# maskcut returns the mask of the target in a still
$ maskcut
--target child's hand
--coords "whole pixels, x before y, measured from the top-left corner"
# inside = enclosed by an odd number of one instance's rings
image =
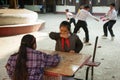
[[[94,19],[97,21],[99,21],[99,19]]]
[[[60,34],[60,37],[65,38],[67,38],[71,35],[69,34]]]
[[[75,51],[73,50],[68,51],[71,53],[75,53]]]
[[[99,21],[99,19],[95,18],[96,21]]]
[[[105,16],[101,16],[100,19],[106,18],[105,17]]]
[[[10,64],[6,64],[5,67],[8,71],[8,68],[9,70]]]
[[[68,23],[70,20],[67,20]]]

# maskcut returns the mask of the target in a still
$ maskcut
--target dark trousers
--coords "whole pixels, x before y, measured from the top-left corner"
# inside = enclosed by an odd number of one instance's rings
[[[78,33],[76,32],[81,28],[84,30],[85,34],[85,42],[89,42],[89,32],[87,27],[87,23],[84,21],[78,20],[78,21],[74,29],[74,33]]]
[[[69,22],[70,24],[73,23],[75,27],[76,23],[74,18],[71,18]]]
[[[105,24],[103,25],[103,31],[104,31],[104,34],[105,36],[108,36],[108,30],[109,30],[111,36],[114,37],[115,36],[113,32],[113,30],[112,30],[113,26],[116,23],[116,20],[111,20],[105,23]],[[107,30],[107,29],[109,29]]]

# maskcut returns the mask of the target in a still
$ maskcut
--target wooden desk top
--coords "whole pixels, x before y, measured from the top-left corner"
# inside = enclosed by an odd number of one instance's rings
[[[53,68],[54,67],[50,68],[47,68],[45,71],[46,74],[53,75],[58,75],[71,76],[80,68],[85,64],[85,62],[89,60],[91,56],[86,54],[82,54],[72,53],[61,52],[55,51],[50,51],[42,50],[42,51],[47,53],[50,54],[58,53],[61,57],[61,60],[58,66]]]

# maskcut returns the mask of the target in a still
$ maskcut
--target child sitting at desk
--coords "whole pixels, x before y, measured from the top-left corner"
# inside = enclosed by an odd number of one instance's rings
[[[71,33],[70,27],[70,23],[66,21],[63,21],[60,25],[60,32],[59,33],[55,32],[51,32],[49,35],[51,39],[56,40],[56,45],[55,49],[56,51],[60,51],[74,53],[78,53],[82,50],[83,46],[83,44],[79,38],[76,34]],[[73,76],[68,76],[70,77],[66,76],[64,76],[63,75],[62,80],[73,80]]]
[[[56,45],[55,50],[58,51],[68,52],[79,53],[83,47],[83,44],[79,38],[76,34],[72,34],[70,28],[70,23],[66,21],[63,21],[60,25],[60,32],[59,33],[55,32],[51,32],[49,35],[51,39],[56,40]]]
[[[79,53],[83,47],[83,44],[79,38],[76,34],[72,34],[70,28],[70,23],[66,21],[63,21],[60,25],[60,32],[59,33],[55,32],[51,32],[49,35],[51,39],[56,40],[56,45],[55,50],[57,51],[70,52]]]
[[[46,67],[48,67],[53,66],[51,67],[58,65],[59,61],[60,61],[60,57],[57,54],[53,55],[48,55],[40,51],[35,50],[36,48],[36,38],[34,36],[30,35],[26,35],[22,38],[21,43],[19,50],[16,54],[11,55],[6,65],[6,69],[8,74],[11,79],[12,80],[43,80],[43,75],[45,66]]]

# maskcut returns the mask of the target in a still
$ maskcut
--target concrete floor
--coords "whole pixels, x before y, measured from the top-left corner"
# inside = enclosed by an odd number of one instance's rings
[[[120,58],[120,41],[119,43],[120,38],[119,35],[120,37],[119,31],[120,33],[120,19],[118,16],[118,20],[117,22],[114,26],[113,30],[114,30],[116,37],[115,35],[115,40],[113,41],[110,40],[110,36],[109,34],[108,39],[103,39],[102,40],[101,35],[103,35],[103,31],[102,27],[104,23],[104,22],[101,21],[97,22],[94,20],[90,18],[89,17],[87,21],[89,30],[90,37],[90,41],[92,44],[93,45],[89,46],[84,45],[84,46],[81,52],[83,54],[93,54],[94,45],[95,37],[99,35],[98,46],[101,46],[101,48],[97,48],[96,61],[102,62],[101,63],[101,65],[99,67],[95,68],[95,71],[94,80],[120,80],[120,72],[119,74],[120,66]],[[54,50],[55,45],[55,41],[51,40],[48,36],[49,32],[54,31],[58,32],[59,30],[59,23],[60,25],[61,21],[66,20],[65,15],[63,14],[39,14],[39,19],[45,20],[46,22],[45,28],[38,32],[34,32],[30,34],[33,34],[37,39],[37,49],[43,49]],[[23,35],[19,35],[6,37],[0,37],[0,72],[0,80],[2,80],[7,77],[6,71],[4,67],[9,56],[10,55],[14,53],[19,47],[20,41],[22,37],[24,34]],[[75,76],[76,78],[80,78],[84,79],[85,75],[85,71],[86,67],[84,67],[78,71]],[[84,34],[84,33],[82,29],[80,29],[80,33],[78,33],[78,35],[83,42]],[[72,31],[74,28],[73,23],[72,25]],[[100,17],[98,16],[97,16],[98,18]]]

